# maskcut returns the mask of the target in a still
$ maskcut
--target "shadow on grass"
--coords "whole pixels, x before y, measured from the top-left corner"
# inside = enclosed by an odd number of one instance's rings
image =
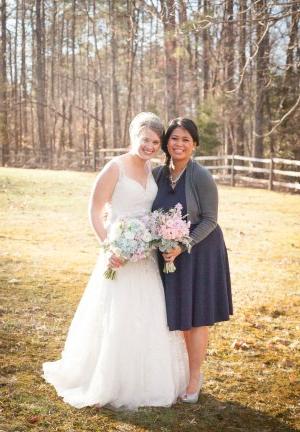
[[[179,403],[171,408],[146,408],[131,412],[127,411],[120,411],[100,410],[103,416],[105,416],[109,419],[130,425],[148,429],[152,431],[171,432],[236,432],[240,431],[245,432],[295,432],[299,430],[286,425],[282,420],[270,416],[255,409],[244,406],[237,402],[223,402],[207,394],[201,394],[198,404],[190,405]],[[121,425],[119,430],[123,430]]]

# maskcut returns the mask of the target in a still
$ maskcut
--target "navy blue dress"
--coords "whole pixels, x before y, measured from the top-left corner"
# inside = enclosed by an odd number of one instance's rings
[[[164,260],[162,254],[158,251],[158,261],[165,292],[168,325],[170,330],[186,330],[200,326],[210,326],[217,322],[229,320],[229,316],[233,314],[230,276],[227,250],[225,245],[221,228],[217,226],[205,239],[193,246],[190,253],[184,252],[175,259],[176,272],[167,274],[163,273]],[[183,205],[183,214],[187,214],[187,208],[185,192],[185,173],[181,176],[174,190],[164,169],[158,180],[158,192],[152,210],[162,209],[168,210],[179,202]]]

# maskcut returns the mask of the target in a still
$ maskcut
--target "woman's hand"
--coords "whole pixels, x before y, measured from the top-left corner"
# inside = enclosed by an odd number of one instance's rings
[[[166,262],[173,262],[177,256],[181,254],[182,252],[182,250],[180,246],[178,246],[162,254]]]
[[[124,261],[120,258],[119,258],[115,255],[108,255],[108,261],[109,267],[114,269],[117,268],[121,267],[124,263]]]

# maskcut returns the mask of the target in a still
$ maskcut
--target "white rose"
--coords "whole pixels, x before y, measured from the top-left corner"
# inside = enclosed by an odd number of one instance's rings
[[[142,239],[144,242],[150,242],[152,238],[150,233],[146,231],[147,232],[144,232]]]

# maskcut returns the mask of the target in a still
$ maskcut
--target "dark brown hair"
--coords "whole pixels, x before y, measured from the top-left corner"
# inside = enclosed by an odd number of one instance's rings
[[[162,149],[164,152],[166,156],[166,161],[165,163],[167,167],[169,167],[171,159],[171,157],[168,151],[167,145],[170,137],[173,131],[178,127],[180,127],[186,130],[191,136],[193,140],[196,144],[196,146],[199,146],[200,142],[198,130],[197,126],[194,122],[193,120],[186,118],[182,117],[178,117],[170,121],[170,122],[164,136],[162,145]]]

